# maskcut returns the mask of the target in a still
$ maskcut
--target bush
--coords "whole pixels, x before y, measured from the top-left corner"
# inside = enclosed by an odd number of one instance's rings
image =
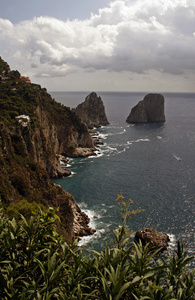
[[[42,204],[41,204],[34,201],[31,203],[24,199],[16,203],[15,202],[10,204],[7,209],[6,211],[6,215],[10,218],[15,218],[18,220],[19,220],[21,215],[26,216],[24,217],[29,218],[34,214],[38,213],[40,210],[41,208],[44,212],[45,208]]]
[[[107,299],[119,300],[120,299],[157,299],[161,300],[170,299],[194,299],[195,288],[194,279],[194,271],[190,271],[187,267],[188,262],[193,258],[188,256],[182,244],[178,243],[178,248],[174,256],[169,256],[165,261],[161,258],[156,258],[157,252],[153,253],[149,252],[148,246],[142,246],[142,244],[134,244],[129,246],[129,240],[122,238],[126,229],[122,226],[121,228],[114,231],[116,241],[115,245],[111,247],[106,245],[104,251],[98,252],[94,251],[90,256],[83,255],[76,242],[69,244],[64,238],[57,234],[55,227],[55,212],[50,208],[45,212],[41,212],[37,215],[32,217],[28,220],[24,217],[19,221],[5,219],[2,211],[0,215],[0,263],[1,267],[0,280],[0,293],[1,299]]]

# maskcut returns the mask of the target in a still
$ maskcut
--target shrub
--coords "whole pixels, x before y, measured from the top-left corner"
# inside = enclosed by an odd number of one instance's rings
[[[44,205],[41,204],[34,201],[31,203],[24,199],[16,203],[14,202],[10,204],[7,208],[6,213],[9,218],[15,218],[18,220],[19,220],[21,215],[26,216],[24,217],[29,218],[34,214],[38,213],[40,210],[41,208],[44,212],[45,208]]]
[[[178,248],[174,256],[169,256],[165,261],[161,258],[156,258],[157,252],[153,253],[149,252],[148,246],[142,246],[142,244],[133,244],[129,247],[128,242],[123,239],[124,230],[115,231],[115,237],[122,243],[117,243],[112,247],[106,246],[100,253],[95,251],[89,256],[83,255],[76,242],[69,244],[64,238],[57,234],[55,227],[55,212],[50,207],[46,212],[42,211],[28,220],[24,217],[19,221],[5,219],[2,211],[0,214],[0,264],[1,268],[0,279],[0,295],[1,299],[92,299],[111,299],[115,300],[124,299],[152,299],[156,300],[175,299],[181,300],[186,299],[194,299],[195,288],[194,279],[194,271],[191,271],[187,268],[188,262],[193,258],[188,256],[182,244],[178,243]]]

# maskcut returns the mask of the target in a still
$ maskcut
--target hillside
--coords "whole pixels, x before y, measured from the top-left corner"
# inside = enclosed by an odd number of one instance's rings
[[[89,133],[87,128],[70,108],[58,103],[47,93],[46,89],[37,84],[33,84],[17,71],[11,71],[9,65],[0,58],[0,165],[1,169],[0,178],[0,197],[5,209],[24,199],[31,203],[34,201],[38,203],[42,203],[44,206],[51,205],[59,209],[59,214],[62,222],[58,224],[59,229],[67,236],[70,241],[80,234],[88,234],[92,232],[88,225],[88,218],[80,209],[72,196],[53,183],[50,179],[70,175],[70,171],[61,168],[59,159],[59,155],[70,156],[75,156],[77,147],[90,148],[92,152],[94,148],[93,141]]]

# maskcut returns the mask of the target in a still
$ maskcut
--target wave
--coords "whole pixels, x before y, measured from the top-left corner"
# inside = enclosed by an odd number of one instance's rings
[[[102,156],[103,156],[103,154],[101,150],[99,149],[101,148],[95,148],[98,149],[94,151],[95,155],[91,155],[87,157],[90,158],[98,158]]]
[[[168,251],[174,251],[176,246],[177,240],[175,235],[173,234],[168,234],[170,233],[166,234],[169,236],[170,241],[168,243]]]
[[[118,135],[120,135],[125,133],[126,131],[126,129],[122,129],[124,130],[115,134]]]
[[[107,224],[107,217],[106,215],[107,211],[107,210],[104,205],[101,206],[104,206],[96,211],[96,209],[88,209],[88,205],[84,202],[80,202],[82,203],[79,203],[79,207],[85,212],[90,219],[89,226],[96,230],[96,231],[93,235],[81,237],[81,239],[78,244],[80,246],[84,246],[91,243],[94,243],[95,240],[97,240],[101,239],[103,235],[105,235],[108,231],[111,224]],[[103,218],[104,220],[106,216],[106,219],[106,223],[102,221]]]
[[[142,139],[144,138],[141,138],[134,141],[135,142],[137,143],[138,142],[149,142],[151,140],[147,138]]]
[[[110,134],[103,133],[99,133],[97,136],[97,138],[102,139],[107,139],[107,138]]]
[[[101,230],[97,230],[93,235],[82,237],[80,241],[78,242],[78,246],[84,246],[92,242],[94,242],[94,240],[98,240],[101,239],[102,235],[106,235],[106,231],[107,233],[106,229],[99,229]]]
[[[78,173],[76,172],[71,171],[71,175],[68,176],[67,179],[72,177]]]
[[[66,163],[68,164],[64,164],[66,168],[69,168],[73,165]]]
[[[151,140],[148,138],[142,138],[135,140],[127,141],[127,144],[130,145],[134,143],[144,142],[148,142]]]

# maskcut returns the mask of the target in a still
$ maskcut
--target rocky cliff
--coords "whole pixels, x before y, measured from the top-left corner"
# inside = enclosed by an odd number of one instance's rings
[[[64,233],[71,242],[76,236],[92,234],[93,230],[88,226],[89,220],[85,213],[81,211],[74,198],[64,190],[54,184],[50,179],[70,175],[69,171],[61,168],[59,159],[60,155],[69,156],[74,156],[78,149],[85,149],[94,150],[94,144],[90,134],[86,125],[84,125],[74,112],[52,99],[45,89],[35,84],[28,84],[20,79],[20,73],[17,71],[11,71],[8,65],[0,58],[0,135],[0,164],[1,168],[0,177],[0,198],[5,208],[24,199],[30,202],[36,201],[46,206],[51,205],[58,208],[60,217],[62,222],[58,224],[59,230]]]
[[[164,97],[160,94],[149,94],[145,96],[143,100],[138,103],[135,107],[133,107],[129,115],[126,120],[126,122],[131,123],[146,123],[161,122],[165,122],[164,105]]]
[[[81,119],[86,125],[87,123],[88,128],[92,129],[95,127],[99,127],[102,125],[108,125],[109,123],[105,112],[105,108],[102,100],[100,96],[99,98],[96,93],[94,92],[93,92],[87,96],[84,102],[78,105],[75,110],[76,113]]]

